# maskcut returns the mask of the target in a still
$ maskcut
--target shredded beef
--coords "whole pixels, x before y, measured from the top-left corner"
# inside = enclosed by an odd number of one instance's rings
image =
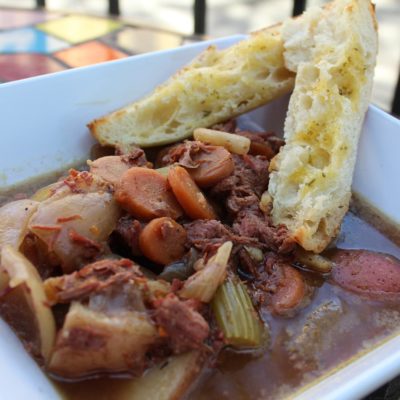
[[[116,228],[113,234],[130,250],[133,255],[137,256],[141,255],[139,244],[139,236],[142,230],[142,225],[138,220],[134,219],[130,216],[124,216],[119,219]]]
[[[131,166],[144,167],[150,167],[153,165],[152,164],[148,162],[145,153],[142,149],[138,148],[133,148],[129,153],[125,154],[124,154],[120,156],[122,161]]]
[[[221,131],[229,133],[234,133],[236,130],[236,125],[237,127],[236,120],[234,119],[233,119],[228,120],[228,121],[213,125],[211,128],[212,129]]]
[[[213,251],[215,247],[219,247],[224,241],[232,241],[235,245],[246,244],[258,246],[257,240],[250,237],[236,235],[229,227],[216,220],[197,220],[185,225],[185,228],[187,232],[187,244],[189,248],[193,246],[198,249],[204,252],[209,252]]]
[[[184,301],[180,301],[175,295],[171,294],[159,301],[155,308],[153,318],[156,324],[161,328],[162,334],[166,335],[168,343],[174,353],[176,354],[195,349],[201,349],[204,345],[204,340],[208,337],[210,330],[208,323],[196,309],[197,305],[192,300]]]
[[[87,265],[80,270],[67,275],[55,278],[50,278],[45,282],[46,292],[51,293],[51,303],[68,303],[75,300],[80,300],[87,299],[90,295],[105,291],[108,287],[119,286],[131,280],[139,279],[145,279],[136,264],[129,260],[125,259],[116,260],[110,259],[105,259]]]
[[[185,142],[172,147],[169,150],[162,158],[161,163],[163,165],[169,165],[174,163],[178,163],[182,166],[186,168],[197,168],[200,162],[193,159],[202,152],[209,152],[208,148],[209,146],[199,141],[185,141]]]
[[[271,150],[273,152],[272,156],[278,153],[280,148],[284,145],[284,141],[282,138],[275,136],[273,132],[257,132],[242,130],[238,130],[234,133],[248,138],[253,142],[270,146]]]
[[[264,156],[253,156],[249,155],[243,156],[233,155],[235,166],[234,172],[228,177],[222,180],[211,189],[210,194],[217,198],[224,198],[226,206],[229,213],[234,216],[241,210],[245,208],[258,208],[259,199],[262,193],[267,189],[269,176],[268,173],[268,162]]]
[[[295,246],[295,242],[284,225],[273,226],[269,217],[263,214],[261,210],[247,209],[240,211],[233,225],[233,230],[237,235],[246,237],[255,238],[260,242],[265,244],[268,248],[281,253],[287,253],[293,250]]]

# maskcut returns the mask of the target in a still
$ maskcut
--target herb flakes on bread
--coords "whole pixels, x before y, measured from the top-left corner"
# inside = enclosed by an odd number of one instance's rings
[[[184,139],[192,135],[194,129],[213,125],[249,111],[270,101],[291,90],[294,83],[294,74],[285,68],[283,57],[283,45],[280,33],[280,26],[275,26],[251,34],[248,38],[224,50],[217,50],[215,46],[211,46],[197,57],[192,63],[185,67],[146,97],[104,117],[93,121],[88,125],[94,137],[103,145],[127,147],[131,144],[146,147],[166,144]]]
[[[281,34],[284,41],[284,56],[286,67],[297,73],[294,91],[291,97],[285,125],[284,136],[286,143],[271,164],[269,191],[273,198],[273,220],[275,224],[285,224],[295,239],[304,249],[320,253],[338,232],[343,217],[348,209],[351,193],[351,184],[356,158],[358,140],[370,97],[377,50],[377,26],[373,7],[369,0],[336,0],[325,7],[310,9],[301,18],[287,21],[283,26]]]

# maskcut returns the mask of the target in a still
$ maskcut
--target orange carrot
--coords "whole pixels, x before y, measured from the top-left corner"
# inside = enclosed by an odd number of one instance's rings
[[[232,173],[234,168],[234,163],[231,154],[225,148],[218,146],[205,146],[207,150],[200,152],[193,157],[193,161],[200,163],[197,168],[191,169],[189,172],[194,181],[201,187],[209,187],[214,185]]]
[[[153,169],[137,167],[132,167],[123,174],[119,184],[115,193],[115,197],[118,203],[131,214],[137,218],[148,220],[159,217],[166,216],[175,219],[182,215],[182,210],[168,186],[166,178]]]
[[[273,295],[272,299],[272,303],[273,309],[276,314],[283,315],[289,310],[294,308],[300,304],[304,297],[306,293],[306,285],[302,276],[300,272],[296,269],[288,265],[282,266],[284,276],[282,282],[278,288],[277,292]]]
[[[187,171],[182,167],[176,166],[171,168],[168,174],[168,181],[178,201],[187,215],[193,219],[216,219],[216,213]]]
[[[166,265],[181,258],[185,252],[186,231],[183,227],[172,219],[167,217],[163,217],[154,219],[146,225],[140,234],[139,239],[139,245],[141,250],[145,257],[156,263],[163,265]]]

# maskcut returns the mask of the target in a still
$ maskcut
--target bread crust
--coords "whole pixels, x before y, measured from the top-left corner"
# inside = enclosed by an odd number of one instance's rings
[[[269,191],[273,198],[273,220],[275,224],[283,223],[288,227],[294,238],[304,249],[320,253],[337,234],[343,217],[348,209],[351,193],[351,183],[355,165],[358,141],[370,97],[377,50],[377,25],[373,6],[369,0],[336,0],[325,7],[311,9],[304,14],[302,19],[285,22],[282,30],[285,64],[290,70],[297,72],[294,91],[291,97],[285,125],[284,136],[286,143],[271,164]]]
[[[246,39],[224,50],[217,50],[215,46],[211,46],[203,52],[193,61],[144,98],[106,116],[92,121],[88,126],[92,134],[101,144],[122,147],[134,144],[144,147],[166,144],[189,137],[195,128],[210,126],[254,109],[293,89],[294,81],[294,74],[285,68],[283,56],[283,45],[280,33],[280,25],[273,26],[253,33]]]

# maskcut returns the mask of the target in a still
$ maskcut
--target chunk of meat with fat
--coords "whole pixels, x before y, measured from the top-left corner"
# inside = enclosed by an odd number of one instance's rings
[[[131,280],[144,280],[144,276],[140,271],[137,265],[127,259],[116,260],[106,259],[87,265],[80,270],[67,275],[47,279],[44,283],[46,293],[48,300],[51,304],[64,303],[68,303],[75,300],[80,300],[87,299],[90,295],[103,291],[108,287],[116,285],[119,286]]]
[[[164,299],[160,300],[156,305],[153,318],[158,326],[161,328],[175,354],[178,354],[189,350],[200,349],[204,344],[204,340],[208,337],[210,330],[208,323],[196,309],[196,307],[199,303],[193,300],[181,301],[174,295],[170,294]]]
[[[71,305],[63,326],[58,335],[48,368],[49,371],[64,378],[74,379],[100,373],[110,373],[127,372],[134,376],[140,376],[146,367],[146,353],[152,344],[156,342],[158,338],[157,330],[151,320],[145,313],[137,312],[126,312],[122,311],[114,315],[92,310],[82,304],[75,302]]]

